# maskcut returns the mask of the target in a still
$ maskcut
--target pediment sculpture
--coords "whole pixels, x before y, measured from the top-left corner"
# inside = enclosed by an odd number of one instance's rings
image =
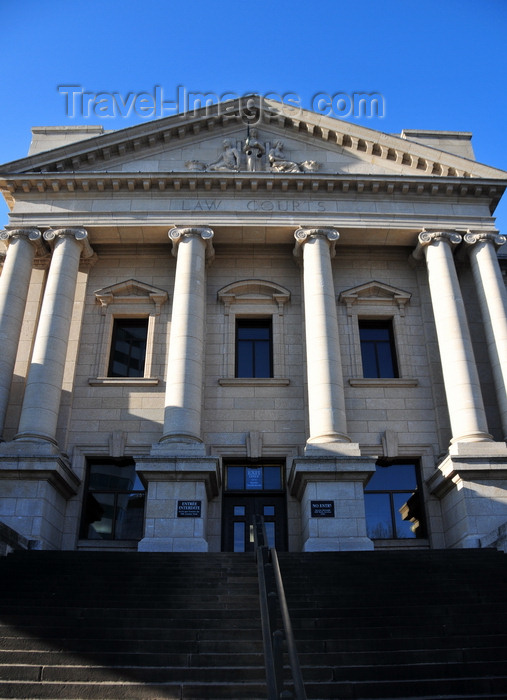
[[[320,163],[311,159],[300,162],[289,160],[284,151],[284,143],[278,139],[269,150],[266,165],[265,161],[266,147],[258,138],[257,130],[253,129],[248,134],[241,148],[246,157],[246,171],[251,172],[267,171],[274,173],[292,173],[315,172],[320,168]],[[198,160],[191,160],[184,163],[187,169],[198,172],[238,172],[243,169],[241,165],[241,155],[230,139],[224,139],[223,144],[223,150],[216,161],[208,164]]]

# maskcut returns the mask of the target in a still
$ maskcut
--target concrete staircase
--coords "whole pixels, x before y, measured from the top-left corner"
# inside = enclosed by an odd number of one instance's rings
[[[0,698],[47,699],[158,699],[264,698],[266,693],[256,567],[253,555],[217,554],[178,554],[71,552],[28,552],[12,554],[0,562]]]
[[[278,554],[308,698],[332,699],[351,698],[507,698],[507,555],[493,550],[448,550],[444,551],[423,551]]]
[[[253,554],[180,554],[29,551],[12,554],[0,560],[0,699],[121,699],[234,700],[266,698],[256,570]],[[463,550],[422,552],[280,553],[279,557],[308,696],[312,699],[371,698],[507,698],[507,556],[492,550]]]

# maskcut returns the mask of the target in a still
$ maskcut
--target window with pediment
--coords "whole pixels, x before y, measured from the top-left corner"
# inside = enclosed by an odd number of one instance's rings
[[[410,293],[378,281],[372,281],[344,291],[339,295],[339,301],[346,306],[347,313],[350,367],[349,383],[356,386],[390,382],[394,384],[417,385],[417,380],[410,376],[410,358],[406,350],[407,330],[405,320],[405,308],[411,297]]]
[[[96,363],[97,375],[88,382],[93,385],[126,383],[154,385],[158,383],[158,378],[152,376],[153,348],[155,326],[163,304],[167,301],[168,295],[165,291],[132,279],[95,291],[96,299],[101,308],[101,322]]]
[[[219,380],[222,385],[244,383],[288,384],[289,380],[285,378],[284,323],[284,315],[285,307],[290,298],[290,292],[281,286],[264,280],[248,279],[229,284],[218,291],[218,298],[224,306],[225,323],[224,332],[223,377]]]

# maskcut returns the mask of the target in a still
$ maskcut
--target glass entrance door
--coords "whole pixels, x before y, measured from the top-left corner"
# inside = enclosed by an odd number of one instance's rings
[[[286,508],[285,495],[273,495],[261,494],[255,495],[225,494],[223,505],[223,551],[244,552],[253,551],[254,546],[253,535],[253,523],[254,515],[260,515],[264,517],[269,546],[275,546],[280,551],[285,551],[287,547],[286,540]]]
[[[282,551],[287,550],[287,527],[286,498],[284,489],[283,462],[231,462],[224,467],[223,520],[222,541],[222,550],[227,551],[244,552],[253,550],[253,519],[256,514],[264,517],[269,544]]]

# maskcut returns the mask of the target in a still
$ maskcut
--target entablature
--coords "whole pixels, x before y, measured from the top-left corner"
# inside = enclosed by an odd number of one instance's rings
[[[379,175],[294,173],[278,174],[257,172],[253,177],[251,173],[159,173],[87,173],[64,172],[51,176],[32,173],[0,176],[0,187],[7,199],[14,203],[15,196],[34,193],[67,196],[71,195],[111,193],[138,193],[147,192],[166,195],[177,193],[211,192],[246,193],[303,193],[335,196],[345,194],[384,196],[397,195],[415,197],[425,196],[486,198],[490,200],[490,211],[494,210],[507,185],[507,180],[469,178],[465,181],[459,177],[431,177]]]

